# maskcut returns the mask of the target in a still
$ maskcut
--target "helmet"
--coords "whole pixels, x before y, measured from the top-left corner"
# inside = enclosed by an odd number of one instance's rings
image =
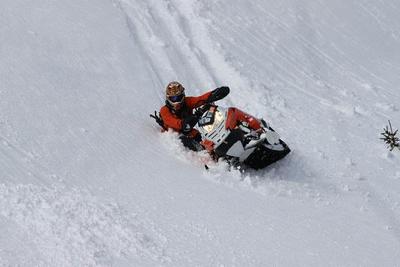
[[[185,89],[180,83],[176,81],[172,81],[167,85],[166,90],[166,98],[167,104],[175,110],[178,110],[182,108],[185,98]]]

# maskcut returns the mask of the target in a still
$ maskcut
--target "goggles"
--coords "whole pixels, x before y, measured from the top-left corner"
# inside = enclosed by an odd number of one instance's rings
[[[178,103],[182,102],[185,96],[185,95],[183,92],[182,94],[173,96],[168,96],[168,101],[171,103]]]

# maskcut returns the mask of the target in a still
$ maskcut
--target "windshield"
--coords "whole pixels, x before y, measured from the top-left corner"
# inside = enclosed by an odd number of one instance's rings
[[[217,128],[221,123],[224,119],[224,117],[223,113],[216,109],[215,108],[212,112],[211,108],[201,119],[199,122],[199,124],[206,132],[210,132]]]

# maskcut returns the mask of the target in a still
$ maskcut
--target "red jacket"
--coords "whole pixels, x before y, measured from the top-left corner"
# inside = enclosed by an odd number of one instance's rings
[[[183,124],[183,115],[185,114],[192,115],[193,109],[205,104],[207,100],[208,100],[210,96],[212,91],[210,91],[198,97],[190,97],[192,96],[185,97],[184,103],[185,103],[180,112],[176,114],[166,105],[163,106],[160,111],[160,115],[164,123],[164,127],[167,129],[172,129],[178,132],[181,132]],[[196,130],[192,130],[192,132],[188,135],[193,137],[197,132]]]

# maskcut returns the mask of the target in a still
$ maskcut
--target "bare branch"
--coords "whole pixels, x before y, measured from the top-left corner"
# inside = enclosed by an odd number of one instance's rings
[[[390,120],[388,121],[389,125],[390,126],[386,126],[383,130],[384,130],[384,132],[380,134],[384,137],[379,138],[382,140],[388,145],[388,149],[390,149],[390,151],[394,151],[392,150],[397,147],[398,148],[400,149],[400,140],[396,135],[398,131],[399,130],[395,130],[393,133],[393,129]]]

